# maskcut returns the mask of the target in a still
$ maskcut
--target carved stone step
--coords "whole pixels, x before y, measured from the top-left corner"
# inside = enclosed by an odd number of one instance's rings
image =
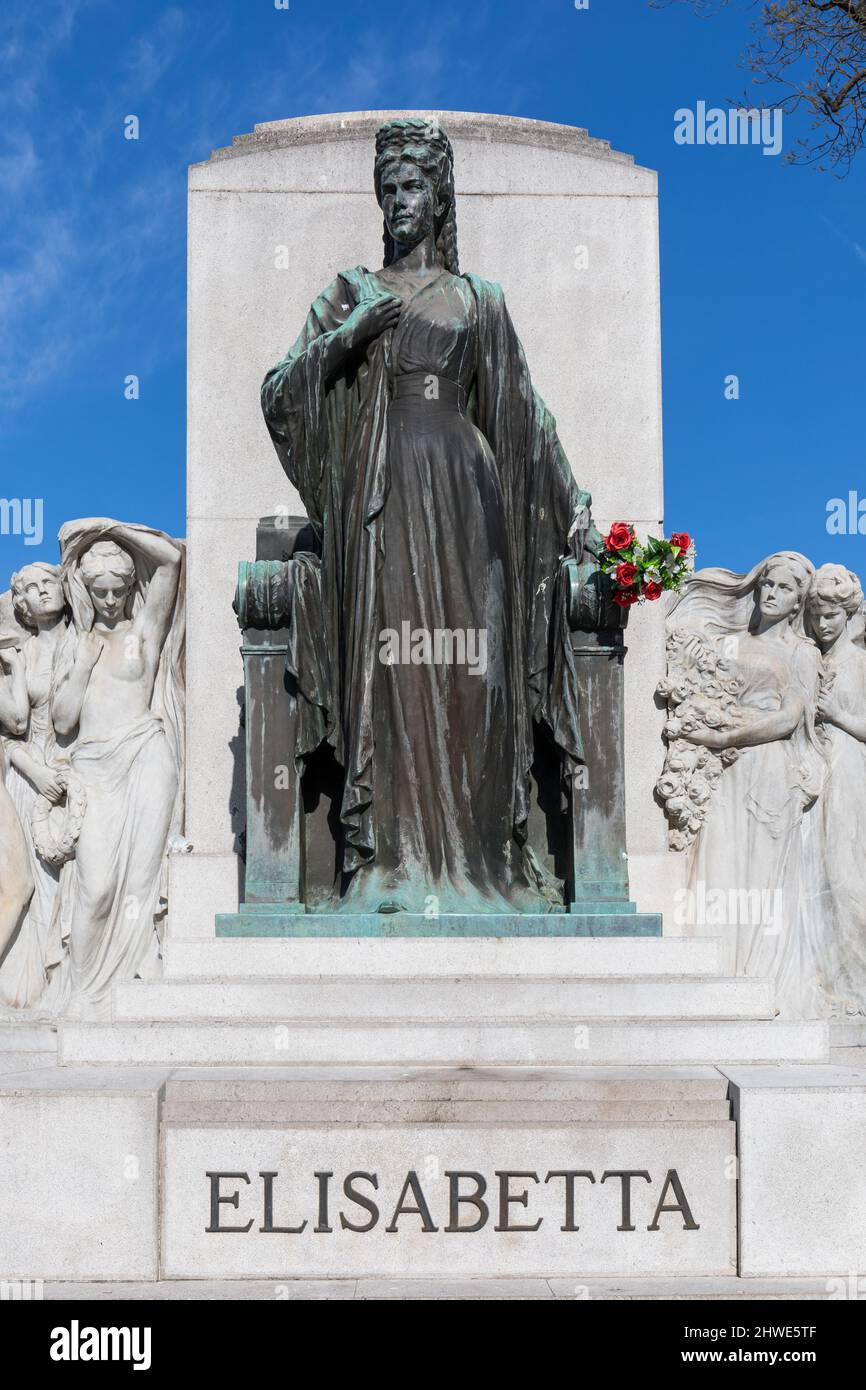
[[[828,1034],[826,1023],[770,1021],[600,1021],[575,1018],[554,1023],[479,1023],[359,1021],[335,1019],[297,1023],[164,1023],[62,1024],[60,1030],[60,1064],[76,1063],[174,1065],[394,1064],[399,1065],[565,1065],[569,1064],[642,1065],[717,1064],[723,1062],[827,1062]]]
[[[30,1024],[2,1019],[0,1023],[0,1074],[8,1075],[44,1067],[57,1062],[57,1032],[52,1026],[45,1024]]]
[[[625,1120],[728,1120],[730,1116],[729,1083],[715,1068],[642,1068],[582,1067],[546,1068],[374,1069],[338,1068],[178,1069],[167,1080],[162,1113],[164,1120],[180,1118],[208,1123],[246,1123],[325,1122],[336,1124],[471,1121],[543,1122]]]
[[[730,1082],[713,1066],[674,1067],[569,1065],[538,1068],[525,1066],[445,1067],[285,1066],[277,1068],[177,1068],[171,1071],[166,1087],[165,1104],[182,1092],[188,1102],[197,1092],[218,1103],[244,1101],[270,1105],[286,1086],[295,1099],[334,1100],[355,1099],[361,1086],[367,1099],[385,1100],[400,1096],[422,1101],[593,1101],[611,1099],[622,1102],[726,1101]]]
[[[506,939],[500,938],[378,939],[181,939],[171,937],[164,946],[167,977],[222,977],[344,975],[361,976],[448,976],[476,974],[563,977],[710,975],[721,972],[719,941],[709,938],[612,938]]]
[[[409,978],[298,977],[293,979],[254,979],[135,982],[118,985],[113,999],[116,1020],[298,1020],[324,1018],[449,1021],[490,1019],[635,1018],[772,1018],[774,1010],[771,983],[746,979],[663,978],[638,980],[615,977],[591,980],[575,978],[440,977],[431,979]]]

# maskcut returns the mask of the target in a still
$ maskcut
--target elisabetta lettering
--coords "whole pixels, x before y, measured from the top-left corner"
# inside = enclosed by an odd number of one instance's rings
[[[409,1170],[402,1179],[382,1181],[376,1172],[355,1170],[338,1179],[332,1171],[314,1171],[305,1206],[292,1206],[287,1184],[276,1171],[208,1171],[209,1193],[209,1234],[333,1234],[338,1231],[366,1233],[380,1227],[388,1235],[407,1229],[429,1233],[472,1234],[490,1226],[494,1232],[538,1232],[545,1217],[532,1215],[532,1194],[539,1185],[551,1186],[561,1199],[559,1230],[570,1234],[580,1230],[578,1217],[595,1184],[618,1184],[617,1232],[631,1233],[644,1228],[650,1232],[675,1228],[677,1221],[686,1232],[699,1230],[677,1171],[670,1168],[659,1183],[645,1170],[606,1170],[598,1177],[590,1170],[561,1170],[540,1173],[526,1170],[495,1170],[493,1182],[474,1170],[449,1170],[438,1179],[422,1181],[417,1171]],[[637,1206],[653,1217],[646,1226],[635,1216]]]

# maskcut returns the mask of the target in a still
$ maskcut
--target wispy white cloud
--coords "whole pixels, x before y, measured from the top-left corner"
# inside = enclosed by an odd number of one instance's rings
[[[0,190],[4,194],[0,225],[5,250],[0,275],[0,403],[7,412],[22,405],[54,375],[66,376],[80,367],[92,352],[100,352],[126,320],[126,307],[136,301],[140,277],[163,258],[182,258],[182,205],[175,186],[183,177],[168,152],[155,142],[124,142],[122,123],[131,106],[153,92],[181,49],[186,18],[175,6],[163,11],[130,43],[126,59],[110,82],[103,79],[71,105],[57,75],[84,14],[99,7],[100,0],[72,0],[55,26],[45,23],[45,6],[12,4],[0,23],[0,73],[16,74],[0,95]]]
[[[184,38],[189,26],[182,10],[172,7],[162,13],[148,32],[137,36],[130,46],[129,54],[124,65],[126,75],[125,84],[129,90],[137,96],[145,95],[155,87],[182,51]]]
[[[28,183],[36,177],[40,162],[32,137],[29,132],[22,130],[14,130],[7,133],[5,138],[6,148],[0,155],[0,188],[7,196],[16,194]]]
[[[841,229],[824,214],[820,214],[821,219],[840,240],[852,251],[854,255],[861,263],[866,264],[866,250],[861,243],[849,234]]]
[[[48,66],[58,51],[68,43],[82,14],[100,4],[103,0],[64,0],[63,5],[46,5],[27,0],[5,0],[0,16],[0,109],[17,107],[26,110],[34,106],[46,78]]]
[[[435,24],[416,14],[398,29],[371,24],[345,45],[339,10],[325,6],[315,25],[297,26],[285,15],[273,12],[273,42],[266,50],[247,48],[229,80],[224,57],[240,22],[230,9],[169,5],[148,7],[143,23],[135,6],[121,23],[112,0],[69,0],[61,9],[21,0],[4,0],[0,29],[0,227],[5,253],[0,279],[0,403],[7,411],[24,406],[51,376],[71,378],[116,340],[136,313],[159,314],[163,323],[181,323],[185,217],[185,166],[255,123],[306,113],[434,104],[430,95],[458,70],[466,81],[484,60],[473,36],[479,13],[437,14]],[[106,27],[116,36],[113,66],[101,70],[86,49],[92,34]],[[167,353],[183,353],[180,331],[169,340],[152,335],[152,359],[164,364]],[[122,122],[128,113],[141,116],[141,140],[124,141]],[[124,371],[144,369],[138,362],[124,365]],[[180,63],[191,80],[179,80]]]

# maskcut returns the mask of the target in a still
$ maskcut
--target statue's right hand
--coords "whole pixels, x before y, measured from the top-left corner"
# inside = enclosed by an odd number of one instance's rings
[[[395,327],[403,307],[403,301],[398,296],[385,292],[360,300],[343,325],[341,331],[347,350],[352,351],[362,348],[369,342],[378,337],[384,332]]]

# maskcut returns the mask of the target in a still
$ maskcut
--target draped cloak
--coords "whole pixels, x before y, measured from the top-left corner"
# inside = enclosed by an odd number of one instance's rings
[[[375,667],[379,632],[378,582],[384,555],[384,515],[389,493],[388,417],[392,374],[392,330],[375,339],[358,362],[327,379],[325,349],[359,301],[383,292],[368,270],[358,267],[341,273],[313,304],[303,330],[286,356],[266,376],[262,390],[263,413],[284,470],[298,491],[321,542],[321,556],[296,556],[294,605],[286,666],[297,688],[299,732],[295,754],[297,766],[325,740],[332,746],[345,774],[341,819],[345,836],[344,869],[351,870],[375,858],[373,779]],[[590,517],[591,496],[576,485],[552,416],[532,386],[526,360],[499,286],[467,273],[477,312],[475,380],[466,413],[490,444],[498,470],[505,504],[512,631],[509,683],[515,706],[516,768],[512,816],[516,840],[523,843],[529,806],[534,720],[547,724],[562,754],[566,779],[583,759],[562,560],[569,555],[593,565],[602,543]]]

